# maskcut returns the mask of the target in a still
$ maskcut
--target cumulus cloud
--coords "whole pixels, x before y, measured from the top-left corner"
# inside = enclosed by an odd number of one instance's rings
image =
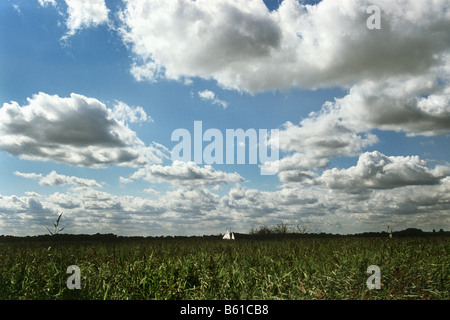
[[[278,176],[281,182],[289,184],[290,183],[300,184],[303,186],[314,185],[318,184],[317,183],[316,179],[318,175],[314,172],[310,171],[294,170],[290,170],[286,171],[281,171]],[[288,185],[284,186],[288,188]]]
[[[413,77],[393,77],[385,81],[376,82],[372,81],[363,81],[351,87],[347,95],[325,103],[320,111],[311,113],[297,124],[286,122],[279,133],[279,142],[280,150],[293,153],[277,162],[280,167],[279,171],[319,169],[326,167],[327,159],[342,156],[355,156],[368,147],[375,145],[378,141],[378,137],[372,132],[374,129],[399,131],[411,136],[421,135],[430,136],[449,133],[450,129],[450,93],[447,78],[449,73],[446,69],[433,70],[430,73]],[[268,162],[267,166],[275,164]]]
[[[108,22],[108,13],[109,11],[105,4],[105,0],[65,0],[67,7],[67,11],[68,17],[66,23],[68,30],[66,37],[74,35],[77,31],[84,28],[94,27]],[[52,2],[47,0],[46,2]]]
[[[331,189],[355,190],[374,189],[389,189],[413,185],[436,185],[440,183],[442,179],[450,175],[450,167],[442,166],[437,166],[433,169],[430,169],[425,161],[416,156],[387,156],[375,151],[365,153],[360,156],[356,166],[340,170],[336,168],[324,171],[318,181]]]
[[[84,186],[75,186],[64,193],[57,192],[47,196],[6,196],[0,195],[0,234],[30,235],[45,232],[44,225],[48,225],[57,212],[64,212],[63,221],[66,226],[66,232],[75,233],[113,233],[125,235],[148,234],[166,235],[175,232],[179,234],[179,228],[174,232],[173,225],[188,225],[194,223],[204,222],[204,226],[200,225],[194,230],[199,230],[210,223],[209,219],[215,220],[216,208],[220,198],[203,187],[192,189],[179,188],[162,195],[155,200],[126,195],[120,196],[100,191]],[[151,194],[160,195],[154,189]]]
[[[309,117],[302,120],[298,126],[290,122],[286,122],[283,129],[279,133],[279,145],[281,150],[302,152],[309,157],[318,158],[326,158],[346,155],[354,155],[363,148],[370,146],[378,142],[377,137],[371,133],[359,134],[339,119],[333,110],[326,108],[317,113],[311,113]]]
[[[218,196],[205,188],[201,187],[193,188],[185,188],[181,187],[173,191],[169,191],[158,200],[161,201],[165,209],[166,215],[173,217],[178,217],[180,213],[184,217],[185,221],[191,221],[205,218],[211,211],[216,211],[219,203],[219,196]]]
[[[224,207],[228,210],[233,210],[240,215],[247,218],[252,217],[257,217],[261,218],[268,214],[273,214],[272,218],[276,218],[280,215],[288,215],[301,207],[316,206],[319,198],[314,194],[308,191],[297,189],[283,189],[279,191],[264,191],[246,188],[237,183],[228,193],[222,197],[221,202]]]
[[[215,170],[212,166],[208,165],[201,167],[193,162],[174,161],[171,165],[166,166],[158,165],[149,165],[140,169],[131,175],[131,179],[142,179],[151,182],[168,182],[177,185],[185,186],[206,185],[220,184],[243,181],[244,180],[238,173],[228,173]]]
[[[151,65],[140,69],[148,72],[153,70],[168,78],[173,79],[187,78],[199,76],[207,78],[214,74],[223,70],[225,65],[232,65],[232,69],[237,68],[253,57],[263,57],[272,51],[270,50],[279,45],[281,34],[275,23],[267,14],[267,9],[262,1],[243,1],[239,3],[231,1],[212,2],[208,1],[193,2],[189,1],[181,1],[174,3],[169,3],[157,1],[126,1],[126,7],[120,16],[123,22],[122,32],[124,40],[132,46],[133,50],[142,61],[142,65]],[[156,79],[151,74],[147,78]]]
[[[298,170],[321,169],[327,167],[329,163],[328,159],[324,158],[317,158],[307,157],[305,154],[298,152],[284,157],[282,159],[271,162],[267,162],[262,166],[269,170],[274,166],[280,171]]]
[[[131,179],[120,176],[119,178],[119,182],[122,184],[128,184],[133,182],[133,180]]]
[[[203,100],[209,101],[213,104],[216,104],[221,106],[225,109],[227,108],[228,104],[227,102],[222,100],[218,99],[213,91],[207,90],[203,90],[205,91],[199,91],[198,93],[199,97]]]
[[[147,188],[147,189],[142,190],[146,193],[153,195],[159,195],[160,193],[160,192],[151,188]]]
[[[148,116],[143,108],[139,106],[134,108],[129,106],[121,101],[117,101],[113,108],[112,112],[112,116],[119,121],[126,123],[147,122],[153,122],[153,119],[149,116]]]
[[[59,209],[64,210],[72,210],[82,208],[83,204],[83,201],[70,195],[58,192],[55,193],[47,197],[47,201],[59,207]]]
[[[358,128],[354,126],[349,122],[344,121],[340,113],[340,109],[333,104],[328,102],[322,108],[319,112],[312,112],[297,125],[289,121],[285,123],[279,132],[278,140],[280,150],[289,153],[279,160],[265,163],[262,167],[267,170],[271,170],[271,168],[278,168],[278,172],[289,171],[294,171],[288,174],[284,172],[283,179],[289,179],[295,175],[301,178],[297,172],[323,169],[328,166],[330,158],[345,156],[353,156],[357,155],[366,148],[374,145],[380,140],[371,132],[365,131],[357,132]]]
[[[447,0],[437,0],[432,2],[402,1],[378,1],[350,0],[343,3],[330,0],[324,0],[312,5],[293,0],[284,0],[277,10],[269,11],[262,0],[252,1],[179,1],[175,3],[155,0],[127,0],[125,9],[121,13],[123,39],[132,49],[141,62],[141,68],[147,72],[150,79],[156,79],[152,74],[171,79],[199,77],[208,79],[213,78],[224,87],[253,92],[294,87],[348,86],[363,79],[379,80],[388,78],[393,75],[410,75],[421,74],[431,68],[443,65],[442,56],[449,51],[447,44],[450,38]],[[376,4],[381,8],[383,24],[381,30],[369,30],[366,26],[366,21],[369,17],[365,9],[371,4]]]
[[[331,192],[326,188],[315,187],[309,188],[295,187],[272,191],[265,191],[244,187],[238,183],[221,196],[200,185],[195,188],[180,186],[163,194],[153,189],[148,190],[156,200],[128,195],[116,195],[89,187],[75,185],[64,193],[57,192],[50,195],[40,195],[28,192],[26,196],[8,196],[0,195],[0,234],[40,234],[57,213],[64,212],[64,223],[68,225],[67,232],[76,233],[107,233],[112,232],[123,235],[206,234],[215,233],[226,225],[242,232],[248,231],[252,226],[265,225],[273,225],[283,222],[292,225],[305,224],[318,226],[320,231],[329,232],[351,232],[366,231],[368,227],[373,230],[385,230],[387,220],[393,226],[418,225],[425,229],[439,228],[448,226],[450,222],[447,212],[450,208],[450,177],[444,177],[437,184],[421,176],[411,185],[409,180],[404,185],[389,189],[378,189],[374,192],[368,193],[363,197],[344,192]],[[442,175],[439,170],[429,169],[436,178]],[[352,182],[359,183],[360,176],[354,173]],[[395,172],[386,174],[391,178],[399,173]],[[349,172],[341,173],[343,178]],[[384,178],[380,178],[381,183],[385,183]],[[345,189],[349,186],[338,186]]]
[[[0,195],[0,233],[3,234],[20,235],[41,234],[45,230],[43,226],[46,224],[46,217],[56,213],[52,207],[45,201],[43,201],[34,195],[25,196],[9,195],[11,196]]]
[[[399,77],[380,82],[365,81],[353,86],[345,97],[336,100],[333,104],[336,112],[343,122],[357,130],[370,130],[376,128],[384,130],[404,131],[409,135],[422,135],[431,136],[450,132],[450,91],[449,86],[450,68],[436,70],[432,73],[414,77]]]
[[[269,11],[262,1],[192,1],[184,0],[171,3],[152,0],[128,0],[120,15],[122,23],[121,32],[123,39],[136,55],[132,72],[138,80],[165,78],[179,80],[194,78],[215,79],[222,87],[242,91],[257,92],[295,87],[314,88],[337,86],[350,89],[348,96],[329,103],[322,112],[306,119],[298,126],[288,122],[280,141],[287,150],[304,152],[307,157],[324,158],[354,153],[376,142],[376,137],[367,132],[374,129],[403,131],[410,135],[434,135],[448,132],[450,128],[449,114],[450,52],[450,20],[447,0],[429,2],[409,0],[385,1],[348,0],[344,3],[326,0],[310,5],[294,0],[283,0],[276,10]],[[382,26],[380,30],[370,30],[366,24],[369,15],[366,10],[371,3],[381,8]],[[217,98],[212,91],[202,91],[201,96],[212,101]],[[313,132],[305,142],[305,132],[311,129]],[[305,153],[305,147],[317,154]],[[332,131],[325,136],[327,125]]]
[[[450,126],[449,92],[450,74],[450,23],[447,0],[438,0],[431,2],[377,0],[370,3],[364,0],[349,0],[344,3],[326,0],[311,5],[292,0],[283,0],[276,10],[269,11],[262,1],[180,1],[169,3],[151,0],[139,1],[129,0],[120,15],[123,24],[121,30],[122,37],[135,54],[132,72],[136,79],[156,81],[160,78],[179,80],[195,78],[215,79],[222,87],[240,91],[257,92],[298,87],[314,88],[336,86],[349,89],[347,96],[326,103],[319,112],[312,113],[297,124],[286,122],[279,136],[280,150],[289,153],[281,160],[262,164],[263,169],[278,173],[282,182],[302,181],[306,184],[314,184],[310,170],[324,169],[333,157],[354,156],[378,142],[378,138],[371,131],[375,129],[402,131],[410,135],[435,135],[449,132]],[[381,10],[382,26],[380,30],[367,29],[367,7],[372,4],[379,6]],[[214,92],[206,90],[198,93],[201,98],[213,102],[218,100]]]
[[[34,199],[34,197],[19,197],[15,195],[9,196],[0,195],[0,211],[3,213],[19,212],[17,213],[26,212],[29,208],[29,199]]]
[[[46,175],[39,174],[33,173],[24,173],[16,171],[14,174],[21,177],[29,179],[38,179],[40,185],[47,186],[56,186],[69,184],[74,185],[89,187],[99,188],[103,187],[99,183],[92,179],[85,179],[73,176],[68,176],[59,174],[53,171]]]
[[[301,182],[303,186],[316,184],[315,179],[318,175],[311,170],[319,170],[328,167],[330,161],[326,158],[319,158],[307,155],[301,152],[296,152],[293,154],[288,155],[276,161],[269,161],[260,166],[260,167],[268,172],[278,173],[278,176],[281,182],[285,183],[285,187],[287,187],[286,183],[290,183],[292,182],[297,183]]]
[[[256,189],[247,189],[238,184],[235,187],[231,188],[228,194],[221,198],[221,204],[225,210],[232,213],[235,217],[239,217],[243,222],[248,219],[273,214],[283,209],[279,206],[278,206],[276,201],[269,201],[274,199],[272,198],[273,193],[261,191]]]
[[[147,147],[124,123],[114,118],[114,113],[98,100],[73,93],[67,98],[63,98],[56,95],[52,96],[44,93],[40,93],[27,99],[28,104],[22,107],[16,102],[4,103],[0,110],[0,149],[11,154],[34,160],[50,160],[79,166],[100,167],[111,164],[137,166],[152,162],[157,163],[161,162],[161,157],[166,151],[156,144]]]

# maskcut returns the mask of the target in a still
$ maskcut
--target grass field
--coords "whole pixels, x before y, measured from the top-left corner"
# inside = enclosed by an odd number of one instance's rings
[[[0,243],[0,299],[216,299],[375,299],[450,299],[450,242],[448,237],[388,239],[382,238],[313,238],[258,240],[248,239],[230,241],[199,238],[157,239],[137,241],[93,242],[42,242]],[[371,265],[377,265],[381,271],[381,289],[368,290],[366,283],[368,276],[367,267]],[[78,265],[81,273],[81,289],[67,289],[66,282],[69,276],[66,272],[69,265]]]

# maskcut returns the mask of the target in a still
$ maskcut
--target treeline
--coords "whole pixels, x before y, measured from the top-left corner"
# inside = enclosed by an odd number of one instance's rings
[[[133,241],[152,240],[194,240],[204,239],[217,240],[222,239],[222,235],[184,236],[120,236],[113,234],[102,234],[98,233],[93,235],[85,234],[63,234],[27,236],[22,236],[0,235],[0,242],[42,242],[87,241],[110,242]],[[239,233],[235,233],[236,239],[268,239],[291,238],[328,238],[351,237],[383,237],[388,238],[390,233],[385,231],[377,232],[367,232],[347,235],[326,233],[322,232],[308,232],[307,228],[296,226],[292,227],[284,224],[280,224],[273,227],[261,226],[256,228],[252,228],[247,234]],[[411,237],[421,237],[450,236],[450,231],[443,230],[427,232],[416,228],[409,228],[404,230],[392,232],[392,238]]]
[[[42,235],[24,236],[0,235],[0,242],[51,242],[83,242],[87,241],[100,242],[112,242],[131,241],[154,240],[162,240],[193,239],[191,240],[200,239],[221,239],[222,235],[187,236],[119,236],[111,233],[105,234],[67,234],[60,233],[51,235],[49,234]]]
[[[252,227],[249,232],[249,236],[266,237],[276,236],[315,237],[389,237],[390,233],[394,237],[418,237],[441,236],[450,236],[450,231],[445,231],[441,229],[438,231],[434,230],[429,232],[416,228],[409,228],[399,231],[388,232],[384,231],[378,232],[368,232],[344,235],[338,234],[333,234],[315,231],[313,232],[309,231],[307,227],[298,225],[294,226],[290,226],[286,224],[282,223],[271,227],[266,226]]]
[[[445,230],[441,229],[438,231],[434,230],[430,232],[424,231],[420,229],[414,228],[407,228],[407,229],[400,231],[396,231],[392,232],[392,236],[395,237],[418,237],[441,236],[450,236],[450,231],[443,231]],[[373,237],[378,235],[379,236],[388,236],[389,234],[390,233],[384,231],[379,233],[373,232],[368,232],[359,234],[351,235],[354,236],[364,236]]]

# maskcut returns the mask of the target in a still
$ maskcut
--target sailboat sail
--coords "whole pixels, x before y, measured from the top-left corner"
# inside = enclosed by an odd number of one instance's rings
[[[223,237],[223,239],[228,240],[235,240],[234,233],[231,232],[231,234],[227,229],[227,231]]]

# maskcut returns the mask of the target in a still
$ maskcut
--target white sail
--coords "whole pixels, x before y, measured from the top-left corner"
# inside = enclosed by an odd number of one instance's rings
[[[223,237],[223,239],[228,240],[235,240],[234,233],[230,232],[229,233],[228,229]]]

